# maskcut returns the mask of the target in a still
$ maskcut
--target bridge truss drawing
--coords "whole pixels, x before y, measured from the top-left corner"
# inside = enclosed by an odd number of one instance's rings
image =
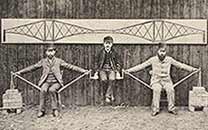
[[[108,35],[114,34],[130,36],[139,38],[144,40],[150,43],[165,42],[171,41],[171,40],[187,36],[192,36],[197,35],[202,40],[198,42],[201,43],[206,43],[206,38],[207,34],[206,28],[198,28],[187,25],[184,25],[180,23],[172,22],[169,20],[148,20],[144,22],[140,22],[140,23],[122,27],[119,28],[107,29],[106,28],[100,29],[85,27],[81,25],[77,25],[69,22],[64,22],[63,20],[51,19],[42,19],[44,20],[39,20],[37,21],[19,25],[7,28],[3,28],[3,39],[2,41],[6,43],[8,39],[7,35],[12,34],[26,36],[37,40],[41,42],[57,42],[62,39],[80,35],[80,36],[91,34],[110,34]]]

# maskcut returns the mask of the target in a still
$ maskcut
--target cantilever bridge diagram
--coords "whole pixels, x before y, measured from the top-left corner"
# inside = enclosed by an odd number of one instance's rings
[[[99,29],[91,27],[85,27],[85,26],[72,23],[70,23],[70,20],[66,21],[55,19],[42,19],[44,20],[40,20],[32,22],[14,26],[11,27],[3,28],[3,40],[1,41],[5,42],[9,39],[8,35],[12,34],[15,35],[24,36],[29,37],[29,38],[38,40],[40,42],[57,42],[66,38],[77,36],[83,37],[83,35],[97,34],[120,35],[132,37],[141,39],[144,41],[151,43],[163,42],[167,42],[178,38],[184,38],[187,36],[191,36],[198,35],[196,36],[201,38],[200,39],[199,43],[206,43],[206,28],[200,28],[194,27],[190,25],[186,25],[168,20],[147,20],[143,22],[139,22],[138,24],[133,24],[126,26],[124,25],[120,27],[108,29],[103,26],[103,28]]]

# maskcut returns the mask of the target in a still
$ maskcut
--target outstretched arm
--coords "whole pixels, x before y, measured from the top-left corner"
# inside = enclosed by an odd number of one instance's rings
[[[195,71],[198,69],[196,68],[195,68],[186,64],[180,62],[175,60],[175,59],[172,58],[172,64],[177,67],[183,69],[190,71]]]
[[[73,65],[70,64],[65,62],[64,60],[61,60],[61,66],[68,69],[77,71],[83,73],[84,73],[88,71],[80,67]]]
[[[146,67],[151,65],[151,59],[148,59],[148,60],[142,63],[131,68],[126,70],[128,72],[136,72],[141,70],[145,68],[146,68]]]
[[[42,60],[39,61],[39,62],[35,64],[25,68],[15,73],[19,74],[23,74],[34,70],[38,69],[42,67]]]

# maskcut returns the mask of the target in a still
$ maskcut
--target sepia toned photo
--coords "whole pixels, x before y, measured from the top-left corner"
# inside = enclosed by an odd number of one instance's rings
[[[12,0],[0,0],[0,7],[0,126],[0,130],[208,130],[208,58],[207,35],[208,24],[207,15],[208,5],[206,0],[135,0]]]

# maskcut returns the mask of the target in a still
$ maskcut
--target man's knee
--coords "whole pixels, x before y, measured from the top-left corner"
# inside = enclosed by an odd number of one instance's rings
[[[152,85],[153,94],[154,93],[161,93],[162,87],[160,84],[156,84]]]
[[[116,73],[113,71],[111,71],[109,75],[109,80],[114,81],[116,78]]]
[[[107,78],[101,78],[99,79],[103,82],[107,82]]]
[[[42,89],[41,87],[41,92],[44,93],[48,92],[47,91],[46,89]]]
[[[48,85],[44,84],[41,88],[41,90],[39,90],[43,93],[46,93],[48,90]]]
[[[49,92],[57,92],[57,91],[60,87],[60,85],[58,83],[53,85],[49,88]]]
[[[155,92],[160,93],[162,88],[163,87],[159,84],[153,84],[152,86],[153,92]]]
[[[167,93],[174,93],[174,88],[172,87],[167,87],[166,90]]]
[[[166,84],[165,89],[167,93],[174,93],[174,88],[172,84]]]
[[[49,87],[49,92],[56,92],[56,89],[55,89],[51,87],[50,89]]]

